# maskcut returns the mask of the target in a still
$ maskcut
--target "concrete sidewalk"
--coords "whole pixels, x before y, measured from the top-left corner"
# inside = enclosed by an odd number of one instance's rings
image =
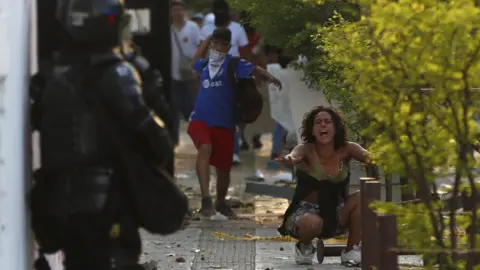
[[[190,227],[169,237],[162,237],[144,234],[144,255],[141,260],[159,269],[185,270],[189,269],[196,270],[212,269],[233,270],[264,270],[269,269],[273,270],[320,269],[331,270],[347,268],[340,265],[340,257],[326,257],[322,265],[316,262],[311,266],[297,266],[294,261],[294,243],[289,242],[226,240],[213,237],[212,232],[222,232],[241,236],[247,234],[262,236],[278,236],[275,228],[253,228],[248,226],[244,227],[240,224],[227,225],[219,223],[215,226],[208,226]],[[400,256],[399,261],[407,269],[414,266],[422,265],[422,260],[417,256]]]

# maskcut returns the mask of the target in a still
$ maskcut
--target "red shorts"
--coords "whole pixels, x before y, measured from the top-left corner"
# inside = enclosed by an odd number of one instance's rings
[[[234,130],[223,128],[208,127],[206,123],[202,121],[190,121],[188,129],[188,133],[198,150],[201,145],[207,144],[212,146],[212,150],[210,158],[210,164],[220,170],[225,171],[230,171],[232,166],[234,149],[234,141],[235,135]]]

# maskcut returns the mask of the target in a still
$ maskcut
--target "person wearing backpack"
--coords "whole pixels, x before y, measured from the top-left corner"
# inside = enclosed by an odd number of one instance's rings
[[[62,250],[65,257],[65,270],[140,270],[144,268],[138,263],[142,248],[139,230],[140,226],[153,233],[170,234],[181,228],[188,208],[188,200],[163,170],[173,154],[173,146],[162,120],[147,107],[142,96],[141,78],[133,66],[125,60],[120,48],[124,39],[124,29],[129,27],[130,16],[119,0],[70,0],[57,2],[56,20],[62,27],[62,44],[51,65],[40,71],[32,80],[31,90],[32,104],[32,127],[40,133],[41,167],[33,174],[34,184],[29,196],[32,229],[41,255],[35,264],[36,270],[49,269],[43,254],[52,254]],[[167,207],[167,203],[174,204],[175,208]]]
[[[240,122],[246,123],[253,122],[260,113],[263,103],[260,95],[256,89],[253,80],[248,80],[252,75],[281,87],[280,82],[265,70],[252,64],[246,60],[234,57],[228,53],[231,46],[232,32],[227,28],[216,28],[210,37],[205,40],[197,51],[195,57],[194,68],[199,75],[199,89],[195,106],[190,118],[188,133],[198,150],[196,165],[196,169],[199,179],[202,198],[200,213],[205,216],[211,216],[218,212],[225,216],[230,217],[235,216],[232,210],[225,201],[230,182],[230,173],[234,149],[235,125]],[[216,167],[217,179],[217,200],[214,208],[209,192],[210,165]],[[208,52],[208,58],[204,58]]]

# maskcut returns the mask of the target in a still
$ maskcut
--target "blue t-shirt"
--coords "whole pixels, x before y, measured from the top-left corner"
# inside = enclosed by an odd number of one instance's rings
[[[204,122],[210,127],[218,127],[230,129],[233,129],[235,125],[234,114],[234,99],[233,90],[228,78],[227,70],[229,61],[232,57],[231,55],[227,55],[220,69],[213,79],[210,79],[208,65],[205,65],[208,59],[200,59],[194,64],[194,68],[200,75],[200,88],[197,94],[194,110],[191,115],[190,119]],[[237,79],[248,78],[256,67],[253,64],[243,59],[238,62],[235,71]]]

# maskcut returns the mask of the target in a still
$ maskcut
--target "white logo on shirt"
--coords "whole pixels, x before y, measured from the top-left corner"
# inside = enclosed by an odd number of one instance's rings
[[[209,79],[208,81],[207,79],[203,81],[203,88],[208,88],[210,84]]]
[[[205,80],[201,83],[203,84],[203,88],[211,88],[220,87],[224,86],[222,81],[213,81]]]

